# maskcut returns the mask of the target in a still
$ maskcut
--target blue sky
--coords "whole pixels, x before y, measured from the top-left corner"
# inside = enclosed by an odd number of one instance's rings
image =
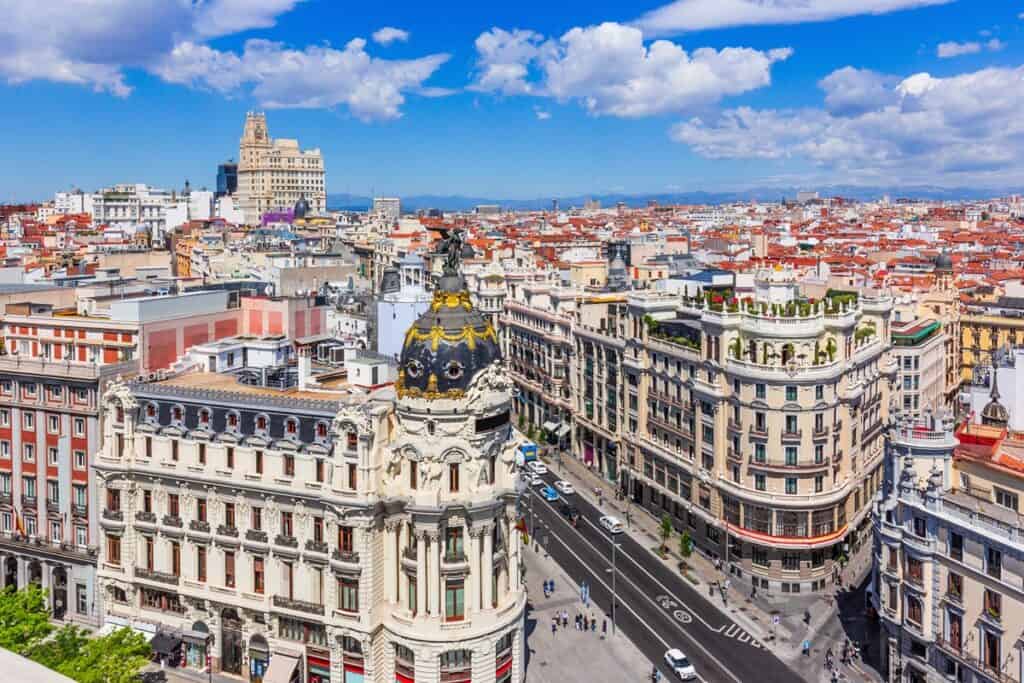
[[[351,3],[323,0],[108,0],[106,10],[88,9],[90,0],[10,0],[14,5],[0,31],[0,201],[41,199],[72,186],[90,189],[117,182],[144,182],[169,187],[213,185],[217,162],[236,155],[245,111],[266,109],[271,133],[323,149],[329,192],[408,195],[428,193],[520,198],[604,192],[648,192],[840,183],[892,186],[918,185],[1024,187],[1024,2],[913,0],[681,0],[675,2]]]

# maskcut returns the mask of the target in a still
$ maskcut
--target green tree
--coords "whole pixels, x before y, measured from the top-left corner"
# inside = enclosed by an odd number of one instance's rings
[[[78,657],[88,640],[87,632],[83,629],[72,625],[68,625],[56,631],[50,638],[38,643],[26,654],[29,658],[50,669],[57,670],[65,663]]]
[[[30,583],[25,589],[16,592],[11,586],[0,592],[0,647],[19,654],[24,654],[34,648],[41,641],[51,634],[54,628],[49,622],[49,613],[47,607],[46,592],[34,583]]]
[[[692,539],[688,530],[684,530],[679,537],[679,550],[680,554],[683,559],[683,565],[684,571],[688,566],[688,560],[692,554],[693,548]]]
[[[55,669],[80,683],[133,683],[137,680],[139,670],[150,662],[151,648],[142,635],[127,628],[122,628],[100,638],[87,639],[83,645],[78,656],[63,663]]]
[[[659,530],[662,541],[661,548],[662,553],[666,552],[668,540],[671,536],[673,529],[672,521],[669,515],[665,514],[661,520]]]

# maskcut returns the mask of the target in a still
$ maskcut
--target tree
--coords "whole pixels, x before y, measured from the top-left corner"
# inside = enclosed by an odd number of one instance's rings
[[[46,592],[34,583],[30,583],[25,589],[16,592],[11,586],[0,592],[0,647],[19,654],[25,654],[39,644],[44,639],[51,634],[54,628],[49,622],[49,613],[47,607]]]
[[[693,547],[692,539],[688,530],[684,530],[679,537],[679,550],[680,554],[683,559],[683,569],[685,570],[688,565],[687,563],[690,556],[692,555]]]
[[[59,630],[50,638],[38,644],[25,654],[30,658],[48,668],[56,671],[65,663],[78,657],[88,640],[87,632],[83,629],[72,625],[67,625]]]
[[[148,664],[151,654],[151,648],[142,635],[128,628],[121,628],[105,636],[86,640],[77,657],[66,661],[56,668],[57,671],[81,683],[133,683],[137,680],[139,670]]]
[[[661,550],[662,553],[666,552],[668,540],[671,536],[673,529],[672,521],[669,515],[664,514],[661,520],[659,531],[662,539]]]

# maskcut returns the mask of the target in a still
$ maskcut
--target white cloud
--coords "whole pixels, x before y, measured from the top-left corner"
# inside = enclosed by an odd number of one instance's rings
[[[847,66],[833,72],[818,82],[819,86],[826,92],[825,103],[826,109],[832,114],[840,116],[857,115],[881,105],[893,102],[897,96],[893,89],[898,79],[866,69],[858,69]]]
[[[551,113],[548,111],[535,106],[533,109],[536,117],[539,120],[549,120],[551,117]]]
[[[951,58],[969,54],[974,54],[980,52],[982,48],[981,44],[977,42],[971,42],[959,43],[951,41],[938,44],[936,51],[937,58]]]
[[[477,38],[478,76],[471,88],[508,95],[527,94],[552,97],[560,101],[577,100],[592,114],[622,117],[640,117],[688,110],[767,85],[771,82],[771,65],[792,55],[790,47],[761,51],[745,47],[699,48],[689,53],[675,43],[661,39],[645,46],[640,29],[611,22],[595,26],[572,28],[557,40],[547,39],[532,31],[493,29]]]
[[[996,38],[992,38],[984,43],[974,42],[957,43],[952,41],[940,43],[937,47],[936,53],[939,58],[952,58],[969,54],[976,54],[980,52],[984,49],[990,51],[999,51],[1005,48],[1006,44],[1002,41]]]
[[[963,182],[1019,178],[1024,169],[1024,123],[1018,113],[1024,105],[1024,66],[1013,69],[991,68],[942,79],[921,72],[899,81],[879,104],[853,115],[839,116],[825,109],[757,110],[744,107],[724,111],[713,121],[695,117],[674,126],[670,136],[708,158],[802,159],[845,179],[870,179],[899,177],[901,181],[933,182],[937,179],[956,179]],[[830,96],[838,93],[848,82],[855,91],[859,87],[855,80],[835,72],[821,82]]]
[[[377,30],[372,35],[372,39],[377,43],[384,46],[388,46],[394,42],[406,42],[411,34],[408,31],[388,26]]]
[[[0,26],[0,78],[12,84],[40,80],[77,84],[125,97],[132,91],[124,80],[127,69],[144,69],[169,82],[198,87],[230,95],[248,93],[265,107],[345,107],[362,120],[396,118],[408,92],[436,98],[452,92],[423,84],[449,57],[438,53],[408,60],[383,60],[367,54],[365,39],[353,39],[341,50],[325,45],[293,48],[259,38],[246,41],[241,52],[222,51],[209,46],[205,40],[273,26],[280,15],[293,9],[302,0],[104,0],[102,12],[96,8],[95,0],[62,0],[58,2],[7,0],[5,21]],[[398,29],[383,28],[374,35],[385,42],[403,39]]]
[[[384,60],[372,57],[365,51],[366,41],[357,37],[340,50],[327,46],[309,46],[302,50],[290,49],[280,43],[257,39],[247,41],[241,54],[219,51],[204,45],[181,44],[154,69],[164,80],[231,94],[245,86],[251,86],[251,94],[264,106],[270,108],[328,108],[345,105],[360,120],[392,119],[400,116],[400,108],[407,92],[422,92],[430,97],[445,94],[423,87],[423,83],[449,58],[447,54],[436,54],[409,60]]]
[[[792,24],[827,21],[860,15],[877,15],[927,6],[945,4],[954,0],[677,0],[645,14],[634,23],[648,35],[659,35],[736,26]]]

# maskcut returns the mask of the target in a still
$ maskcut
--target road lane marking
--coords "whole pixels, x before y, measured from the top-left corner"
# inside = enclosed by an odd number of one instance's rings
[[[702,652],[709,659],[717,665],[721,671],[728,675],[736,683],[741,683],[740,679],[702,644],[694,635],[677,625],[679,632]],[[655,637],[661,643],[668,649],[671,649],[668,643],[657,634],[646,621],[641,618],[627,603],[621,602]],[[586,569],[587,565],[582,559],[558,534],[554,532],[553,537]],[[623,574],[622,579],[627,581],[639,594],[657,607],[658,603],[634,582]],[[597,582],[603,586],[611,594],[611,587],[601,579],[597,571],[589,570]],[[577,532],[581,540],[585,543],[597,554],[604,559],[604,555],[598,551],[590,542]],[[570,525],[552,508],[558,518],[566,527],[571,529]]]

